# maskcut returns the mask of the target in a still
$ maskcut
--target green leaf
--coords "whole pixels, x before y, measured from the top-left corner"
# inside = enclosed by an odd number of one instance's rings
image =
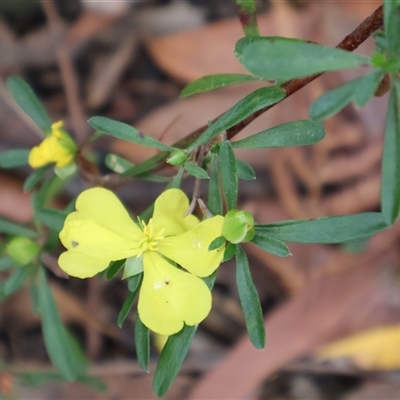
[[[44,176],[51,166],[52,165],[46,165],[42,167],[34,170],[33,170],[31,174],[27,177],[24,183],[23,188],[24,192],[27,192],[34,188],[36,185]]]
[[[191,175],[197,178],[202,179],[209,179],[209,177],[206,171],[202,168],[192,163],[188,162],[187,161],[184,165],[185,170]]]
[[[180,97],[186,97],[195,94],[205,92],[224,87],[242,83],[256,81],[260,81],[260,78],[249,75],[243,74],[235,74],[223,73],[221,74],[207,75],[196,80],[188,84],[181,92]]]
[[[256,234],[251,241],[254,244],[258,247],[270,253],[280,257],[285,257],[291,255],[291,253],[289,249],[284,242],[278,240],[271,237],[259,235]]]
[[[104,117],[93,117],[88,120],[90,125],[94,128],[102,131],[116,138],[132,142],[140,145],[158,149],[170,151],[173,148],[139,131],[133,127],[127,124],[120,122]]]
[[[229,261],[231,259],[235,256],[236,250],[237,245],[236,245],[232,243],[228,243],[225,248],[223,262]]]
[[[362,107],[370,100],[378,86],[383,75],[381,71],[377,70],[365,76],[351,80],[343,85],[340,86],[325,93],[312,103],[309,109],[309,117],[320,120],[326,119],[337,113],[345,107],[353,100],[357,106]]]
[[[12,76],[7,79],[7,86],[13,98],[20,107],[45,133],[50,131],[51,122],[45,110],[33,91],[29,85],[21,78],[17,76]]]
[[[179,332],[169,337],[161,353],[156,369],[153,380],[153,389],[156,395],[160,397],[166,394],[170,386],[180,370],[183,362],[189,349],[195,333],[197,329],[197,326],[184,326],[184,328]]]
[[[182,167],[181,169],[180,167],[177,173],[169,183],[167,187],[168,188],[179,188],[181,184],[182,179],[185,169]]]
[[[61,231],[68,213],[62,210],[46,208],[39,207],[35,209],[35,216],[42,224],[55,231]]]
[[[385,222],[382,213],[369,212],[359,214],[340,216],[327,217],[309,220],[300,220],[284,221],[272,224],[260,225],[255,225],[256,235],[271,237],[285,242],[308,243],[316,243],[327,244],[342,243],[359,240],[363,240],[384,229],[388,226]]]
[[[236,209],[237,200],[238,196],[238,179],[236,171],[236,158],[231,145],[230,141],[225,141],[221,146],[219,157],[219,167],[221,180],[224,194],[228,210]]]
[[[113,154],[108,154],[105,159],[105,163],[109,169],[119,174],[124,173],[136,165],[132,163],[117,155]],[[149,173],[142,173],[134,176],[138,179],[154,182],[169,182],[170,178]]]
[[[240,300],[244,315],[248,333],[251,341],[256,348],[262,349],[265,345],[265,329],[263,316],[259,298],[256,289],[252,280],[248,262],[246,254],[240,246],[236,246],[236,279]]]
[[[123,267],[125,263],[125,259],[121,259],[123,260],[119,260],[111,262],[106,272],[106,279],[109,280],[110,280],[116,276]]]
[[[207,206],[213,215],[222,215],[223,211],[222,195],[221,190],[219,171],[218,164],[218,155],[212,154],[210,174],[210,178],[208,188],[208,199]]]
[[[122,280],[133,276],[143,272],[144,267],[143,262],[143,255],[139,257],[137,256],[130,257],[126,259],[125,264]]]
[[[14,266],[14,262],[13,261],[10,257],[6,256],[2,257],[0,257],[0,272],[3,271],[7,270],[13,267]]]
[[[303,77],[327,71],[341,70],[349,68],[356,68],[362,65],[369,63],[369,58],[364,56],[349,52],[341,49],[325,46],[296,39],[277,37],[246,37],[241,39],[236,43],[235,54],[240,63],[250,72],[265,79],[270,79],[279,82],[283,82],[295,78]]]
[[[32,197],[32,205],[34,212],[35,218],[44,225],[53,230],[59,232],[63,227],[65,219],[69,213],[65,210],[61,210],[43,207],[41,200],[43,200],[41,193],[34,193]]]
[[[44,270],[40,268],[38,276],[38,292],[39,309],[42,319],[42,332],[45,344],[50,360],[60,373],[64,379],[71,381],[84,374],[87,366],[83,358],[82,354],[77,345],[72,339],[62,323],[51,291],[46,281]]]
[[[219,248],[223,245],[225,244],[226,240],[224,237],[225,236],[219,236],[210,243],[208,250],[211,251]]]
[[[128,290],[132,292],[137,294],[139,290],[142,281],[143,275],[144,274],[137,274],[129,278],[127,286],[128,286]]]
[[[399,104],[399,94],[396,85],[393,85],[390,91],[388,108],[386,120],[385,136],[383,149],[382,166],[381,201],[381,207],[385,222],[389,224],[393,224],[397,218],[400,210],[400,127]]]
[[[37,232],[13,222],[0,218],[0,233],[11,235],[22,236],[33,238],[37,237]]]
[[[135,327],[135,344],[137,357],[139,366],[145,371],[149,373],[148,367],[150,359],[150,334],[149,330],[142,322],[139,315],[137,315]]]
[[[30,149],[13,149],[4,152],[0,154],[0,168],[11,168],[20,166],[28,164],[28,159],[30,151]]]
[[[16,268],[12,275],[4,282],[3,291],[3,295],[6,297],[11,295],[14,293],[23,286],[30,274],[30,270],[29,266],[25,266],[27,267],[20,267]]]
[[[398,56],[400,49],[400,0],[384,0],[384,26],[387,40],[388,44],[389,54],[396,56]]]
[[[260,36],[258,25],[257,23],[256,8],[254,0],[236,0],[238,12],[239,19],[246,37],[253,36]]]
[[[189,152],[206,143],[213,138],[240,122],[253,113],[266,107],[279,102],[285,97],[286,92],[282,88],[275,86],[261,88],[253,92],[241,100],[209,126],[204,133],[191,143],[187,150]]]
[[[127,317],[135,301],[137,295],[137,291],[135,292],[129,292],[129,293],[124,302],[118,315],[117,320],[117,324],[119,328],[121,328],[123,323]]]
[[[255,173],[252,167],[248,164],[239,159],[236,159],[236,171],[239,179],[246,180],[252,180],[256,179]],[[230,144],[232,144],[232,147],[234,147],[234,142]]]
[[[300,146],[313,144],[323,139],[325,133],[323,124],[319,121],[305,120],[301,120],[283,124],[263,131],[241,140],[232,143],[233,148],[249,148],[253,149],[260,148],[267,148],[291,146]]]

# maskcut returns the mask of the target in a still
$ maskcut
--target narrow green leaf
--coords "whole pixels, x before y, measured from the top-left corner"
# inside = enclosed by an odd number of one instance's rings
[[[119,174],[124,173],[136,165],[115,154],[108,154],[105,159],[105,163],[109,169]],[[152,182],[169,182],[170,178],[154,174],[148,173],[142,173],[135,176],[138,180],[139,179]]]
[[[389,224],[393,224],[397,218],[400,210],[400,133],[399,96],[396,85],[393,85],[390,91],[388,109],[387,113],[382,162],[381,204],[384,221]]]
[[[45,133],[49,131],[51,126],[51,122],[45,110],[33,91],[29,85],[21,78],[17,76],[12,76],[7,79],[7,86],[13,98],[20,107]]]
[[[132,292],[137,294],[139,290],[142,281],[143,275],[144,274],[137,274],[129,278],[128,283],[128,290]]]
[[[260,148],[267,148],[291,146],[300,146],[313,144],[323,139],[325,133],[323,124],[319,121],[305,120],[286,123],[263,131],[241,140],[232,143],[233,148],[249,148],[253,149]]]
[[[236,171],[239,179],[246,180],[252,180],[256,179],[256,176],[254,171],[252,167],[248,164],[239,159],[236,159]],[[233,141],[232,143],[232,147],[235,147]]]
[[[51,167],[51,165],[46,165],[42,167],[34,170],[33,170],[31,174],[27,177],[24,183],[23,188],[24,192],[27,192],[31,190],[35,187],[37,183],[39,183],[46,173]]]
[[[3,271],[7,270],[13,267],[14,266],[14,262],[13,261],[10,257],[6,256],[2,257],[0,257],[0,272]]]
[[[82,361],[82,353],[78,351],[78,347],[73,343],[69,334],[62,323],[51,291],[46,281],[44,270],[40,268],[38,276],[38,292],[39,309],[42,319],[42,332],[46,348],[50,359],[64,379],[71,381],[84,374],[86,369],[86,363]]]
[[[221,180],[224,194],[228,210],[236,209],[238,194],[238,179],[236,171],[236,158],[231,145],[230,141],[225,141],[222,145],[220,150],[219,157],[219,167]]]
[[[181,167],[173,178],[168,185],[167,188],[179,188],[181,184],[182,179],[185,169],[182,167]]]
[[[142,322],[138,314],[136,318],[135,329],[135,345],[138,362],[139,365],[144,371],[149,372],[148,367],[150,359],[150,334],[149,330]]]
[[[249,75],[243,74],[235,74],[223,73],[221,74],[207,75],[196,80],[188,84],[181,92],[180,97],[186,97],[195,94],[205,92],[224,87],[242,83],[256,81],[260,81],[260,78]]]
[[[185,170],[191,175],[197,178],[202,179],[209,179],[209,177],[206,171],[202,168],[192,163],[188,162],[187,161],[184,165]]]
[[[38,192],[33,194],[32,199],[32,205],[34,213],[36,219],[44,225],[53,230],[59,232],[63,227],[65,219],[69,213],[65,210],[61,210],[49,208],[45,208],[42,203],[45,199],[44,193]]]
[[[309,114],[310,118],[321,120],[326,119],[337,113],[345,107],[352,101],[359,107],[363,106],[370,100],[378,86],[383,75],[381,71],[377,70],[365,76],[354,79],[344,84],[325,93],[312,103],[309,109]]]
[[[39,207],[35,209],[35,216],[42,224],[55,231],[61,231],[68,213],[62,210]]]
[[[224,243],[225,245],[226,239],[223,237],[225,236],[219,236],[210,243],[208,250],[211,251],[220,248]]]
[[[327,71],[340,70],[350,68],[356,68],[363,64],[369,64],[369,58],[364,56],[353,53],[340,49],[307,42],[303,40],[279,37],[253,37],[241,38],[236,44],[235,50],[235,54],[240,63],[250,72],[265,79],[269,79],[281,82],[296,78],[303,77]]]
[[[253,0],[236,0],[238,12],[239,19],[246,37],[253,36],[258,36],[260,35],[258,26],[257,21],[255,1]]]
[[[236,246],[236,279],[240,300],[244,315],[248,333],[251,341],[256,348],[262,349],[265,345],[265,329],[263,316],[259,298],[256,289],[252,280],[248,262],[246,254],[240,246]]]
[[[271,237],[259,235],[256,234],[251,241],[254,244],[258,247],[270,253],[280,257],[285,257],[291,255],[291,253],[289,249],[284,242]]]
[[[285,97],[285,92],[282,88],[275,86],[261,88],[253,92],[235,104],[232,108],[227,111],[216,121],[209,126],[204,133],[191,143],[187,150],[189,152],[206,143],[213,138],[240,122],[253,113],[266,107],[279,102]]]
[[[357,87],[353,99],[354,105],[360,108],[366,105],[374,95],[379,86],[382,79],[384,75],[384,72],[380,70],[375,70],[369,74],[362,77],[361,82]]]
[[[137,291],[135,292],[129,292],[129,293],[124,302],[118,315],[117,320],[117,324],[119,328],[121,328],[123,323],[127,317],[135,301],[137,295]]]
[[[123,260],[118,260],[110,263],[109,267],[107,268],[106,275],[106,279],[109,280],[110,280],[115,277],[118,273],[123,267],[125,263],[125,259],[121,259]]]
[[[218,155],[212,154],[210,174],[210,178],[208,188],[208,199],[207,206],[213,215],[222,215],[223,211],[223,206],[221,189],[219,172],[218,163]]]
[[[25,266],[27,267],[20,267],[16,268],[12,275],[4,282],[3,291],[3,295],[6,297],[11,295],[14,293],[23,286],[30,274],[30,270],[29,266]]]
[[[179,372],[182,364],[190,347],[192,341],[198,326],[184,326],[184,328],[179,332],[169,337],[161,353],[156,369],[153,380],[153,389],[156,395],[160,397],[165,395],[173,381]]]
[[[400,49],[400,0],[384,0],[384,25],[388,46],[389,52],[391,55],[398,56]]]
[[[127,124],[120,122],[104,117],[96,117],[89,118],[88,123],[94,128],[104,132],[116,138],[128,141],[133,142],[140,145],[158,149],[170,151],[173,148],[157,140],[150,136],[144,134],[133,127]]]
[[[262,225],[255,225],[256,235],[271,237],[285,242],[308,243],[319,243],[326,244],[343,243],[358,240],[363,240],[384,229],[388,226],[385,222],[382,213],[369,212],[359,214],[340,216],[327,217],[310,220],[301,220],[283,221],[278,223]]]
[[[13,149],[4,152],[0,154],[0,168],[11,168],[20,166],[28,164],[28,158],[30,150],[31,149]]]
[[[231,259],[235,256],[236,250],[237,245],[232,243],[228,243],[225,248],[223,262],[229,261]]]
[[[23,236],[33,238],[37,236],[37,232],[13,222],[0,218],[0,233],[5,234],[19,236]]]

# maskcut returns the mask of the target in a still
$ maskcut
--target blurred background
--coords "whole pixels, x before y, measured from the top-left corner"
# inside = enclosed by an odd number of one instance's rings
[[[169,144],[187,135],[222,113],[257,87],[258,83],[250,83],[182,99],[178,96],[185,84],[207,74],[244,71],[233,55],[234,44],[242,35],[234,0],[214,1],[180,0],[148,1],[33,0],[22,2],[0,2],[0,150],[37,145],[40,140],[28,119],[22,115],[7,93],[4,82],[11,73],[25,78],[43,102],[53,121],[62,120],[79,144],[93,132],[86,121],[91,116],[100,115],[125,122]],[[365,242],[342,245],[289,245],[293,256],[282,259],[263,252],[250,244],[245,247],[264,310],[267,330],[267,345],[264,351],[253,349],[247,337],[236,290],[234,265],[227,263],[221,266],[213,294],[214,309],[200,327],[183,368],[166,397],[172,399],[384,399],[400,399],[400,314],[399,225],[394,226]],[[258,223],[374,211],[379,211],[380,162],[387,96],[373,99],[362,111],[349,106],[325,123],[326,139],[314,146],[238,152],[241,158],[253,166],[258,180],[240,184],[240,207],[253,213]],[[118,280],[63,280],[53,277],[51,283],[63,320],[79,339],[91,362],[90,374],[105,380],[107,392],[97,392],[83,385],[56,382],[30,389],[14,381],[16,397],[34,399],[153,399],[151,381],[157,357],[155,344],[149,375],[136,364],[133,336],[134,313],[127,318],[121,330],[116,325],[117,315],[127,294],[126,285]],[[353,30],[380,5],[381,1],[321,2],[258,0],[260,34],[300,38],[334,46]],[[29,307],[29,289],[25,288],[0,304],[0,364],[15,370],[47,370],[49,366],[40,331],[40,323]],[[345,71],[324,75],[256,120],[240,134],[240,138],[281,123],[306,118],[309,104],[322,93],[356,76],[364,71]],[[29,173],[28,167],[14,170],[0,170],[0,216],[23,223],[31,220],[30,196],[22,192],[22,182]],[[111,151],[137,163],[155,154],[154,150],[102,136],[92,147],[103,173],[108,173],[103,157]],[[159,184],[132,181],[116,190],[134,214],[143,211],[163,189]],[[71,182],[60,200],[61,205],[86,187],[78,178]],[[361,331],[369,335],[355,337],[349,346],[325,347]],[[356,51],[371,55],[374,43],[371,38]],[[9,375],[0,375],[0,389],[4,389]],[[190,180],[184,184],[189,194],[194,184]]]

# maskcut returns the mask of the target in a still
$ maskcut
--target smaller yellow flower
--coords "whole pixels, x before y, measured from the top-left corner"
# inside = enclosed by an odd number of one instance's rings
[[[37,146],[33,148],[30,152],[28,160],[29,164],[32,168],[39,168],[50,163],[55,163],[57,167],[65,167],[73,161],[76,151],[77,150],[75,144],[71,138],[62,128],[64,122],[60,121],[51,125],[51,134],[47,137]]]

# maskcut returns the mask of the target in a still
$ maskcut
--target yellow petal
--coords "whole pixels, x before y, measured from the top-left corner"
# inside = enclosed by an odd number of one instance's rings
[[[180,235],[166,238],[159,242],[157,249],[163,255],[174,261],[193,274],[199,277],[205,277],[211,275],[218,267],[222,261],[224,252],[224,246],[212,251],[207,250],[212,241],[221,235],[224,218],[221,216],[216,216],[211,218],[204,220],[193,229]]]
[[[165,236],[177,235],[185,232],[195,227],[199,222],[195,216],[191,215],[186,216],[189,206],[189,201],[184,192],[179,189],[170,189],[165,191],[159,196],[155,202],[153,217],[153,222],[155,230],[164,229],[163,234]]]
[[[210,291],[204,282],[198,278],[173,266],[154,252],[146,252],[144,255],[144,276],[140,292],[138,306],[138,312],[143,323],[151,330],[161,335],[171,335],[180,331],[185,324],[192,326],[197,324],[206,318],[211,308],[211,295]]]
[[[106,269],[110,262],[105,259],[97,257],[94,255],[68,251],[61,254],[58,260],[59,265],[61,269],[69,275],[75,277],[82,279],[92,277],[102,271]]]
[[[76,212],[69,215],[66,220],[63,228],[60,233],[60,239],[63,244],[68,250],[60,256],[59,261],[60,268],[64,270],[69,275],[81,278],[91,277],[108,267],[109,262],[133,256],[137,254],[137,250],[134,246],[135,242],[118,235],[113,232],[102,227],[90,220],[86,220],[80,219],[80,213]]]
[[[47,164],[52,163],[56,163],[57,167],[62,167],[69,164],[74,158],[74,153],[62,146],[61,146],[60,141],[56,136],[52,135],[42,141],[39,146],[34,147],[31,151],[29,155],[28,162],[32,168],[38,168]]]
[[[92,188],[81,193],[78,197],[76,203],[76,207],[81,219],[87,219],[95,222],[102,227],[107,229],[123,237],[131,239],[137,235],[142,235],[142,231],[140,229],[133,221],[130,217],[128,212],[115,194],[108,190],[103,188]]]

